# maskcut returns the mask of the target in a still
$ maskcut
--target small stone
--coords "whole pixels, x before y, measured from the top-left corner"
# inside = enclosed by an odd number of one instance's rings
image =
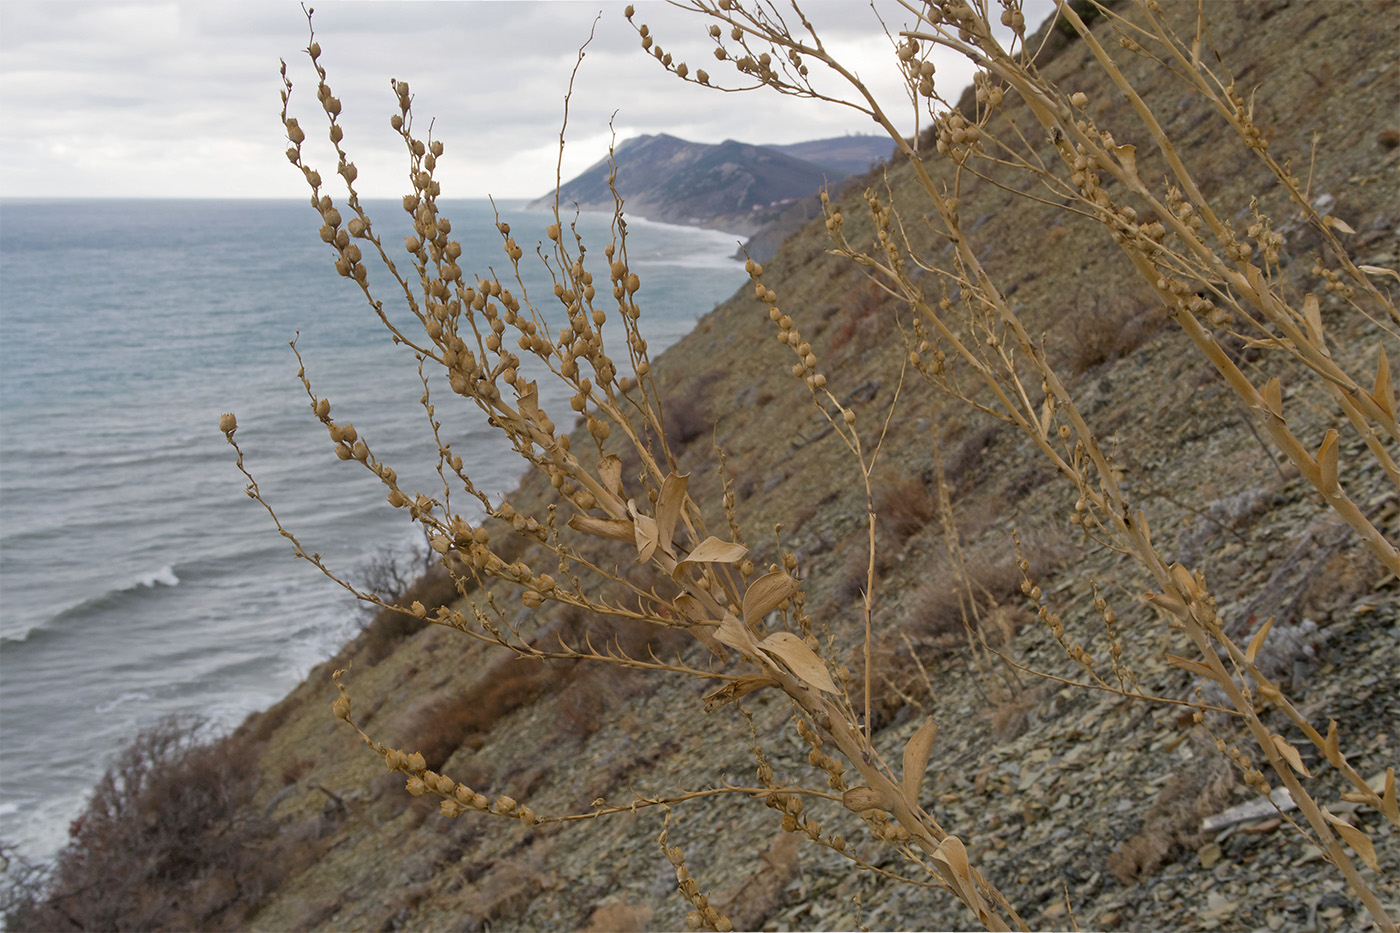
[[[1208,843],[1200,848],[1197,853],[1204,868],[1210,868],[1220,861],[1223,854],[1221,846],[1215,843]]]

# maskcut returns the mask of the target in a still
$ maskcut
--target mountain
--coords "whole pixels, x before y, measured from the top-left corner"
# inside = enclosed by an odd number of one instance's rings
[[[894,148],[889,136],[861,135],[849,135],[840,137],[790,144],[769,144],[765,147],[821,166],[832,172],[857,176],[865,174],[878,164],[889,161]]]
[[[781,215],[786,207],[869,167],[892,150],[889,140],[877,144],[874,137],[844,137],[778,146],[764,146],[728,140],[718,144],[693,143],[667,134],[638,136],[624,141],[615,148],[616,184],[628,213],[656,221],[710,227],[750,235]],[[576,205],[585,210],[612,210],[614,203],[608,180],[612,167],[605,158],[562,186],[559,193],[560,205]],[[555,202],[553,191],[531,203],[532,208],[548,208]]]

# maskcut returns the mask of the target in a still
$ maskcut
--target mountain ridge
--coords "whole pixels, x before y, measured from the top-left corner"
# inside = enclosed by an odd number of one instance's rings
[[[619,143],[611,153],[559,187],[559,203],[587,210],[612,211],[615,199],[608,180],[613,177],[626,212],[655,221],[708,227],[751,236],[781,217],[788,206],[816,195],[824,186],[835,188],[894,150],[890,140],[871,136],[851,136],[776,145],[762,145],[727,139],[719,143],[697,143],[664,133],[631,137]],[[531,201],[532,209],[550,208],[555,202],[554,191]]]

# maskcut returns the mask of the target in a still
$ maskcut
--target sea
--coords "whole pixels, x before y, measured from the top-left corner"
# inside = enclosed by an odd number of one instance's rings
[[[393,341],[356,286],[333,271],[333,251],[318,238],[319,217],[306,201],[200,200],[25,200],[0,200],[0,844],[30,861],[51,860],[112,757],[139,731],[169,716],[197,717],[213,735],[276,701],[359,630],[366,616],[348,593],[294,555],[261,505],[251,499],[218,424],[222,412],[236,412],[246,465],[285,526],[340,574],[356,580],[375,556],[394,555],[405,565],[422,551],[422,538],[405,514],[386,505],[383,486],[359,464],[337,461],[324,427],[314,419],[289,342],[295,339],[313,388],[399,474],[401,487],[441,494],[434,443],[420,400],[424,390],[412,351]],[[628,255],[641,280],[642,329],[654,356],[744,282],[733,234],[628,219]],[[519,267],[527,295],[559,329],[550,268],[535,254],[552,216],[517,201],[443,200],[466,274],[480,276],[492,268],[519,295],[495,223],[506,221],[526,254]],[[444,433],[481,489],[495,498],[515,486],[521,464],[478,414],[429,370],[429,386]],[[611,236],[609,215],[583,214],[574,220],[596,278],[608,282],[603,248]],[[410,227],[399,202],[369,202],[368,211],[391,251]],[[417,327],[382,269],[370,266],[370,279],[392,320]],[[560,426],[573,423],[565,394],[541,382],[542,401]]]

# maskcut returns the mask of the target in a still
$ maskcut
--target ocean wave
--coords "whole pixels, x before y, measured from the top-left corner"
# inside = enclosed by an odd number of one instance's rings
[[[33,638],[61,629],[65,620],[71,619],[92,618],[134,597],[139,598],[153,590],[176,587],[182,582],[173,565],[168,564],[152,571],[138,573],[126,582],[96,596],[82,600],[44,619],[37,621],[18,632],[0,636],[0,644],[15,645],[27,643]]]

